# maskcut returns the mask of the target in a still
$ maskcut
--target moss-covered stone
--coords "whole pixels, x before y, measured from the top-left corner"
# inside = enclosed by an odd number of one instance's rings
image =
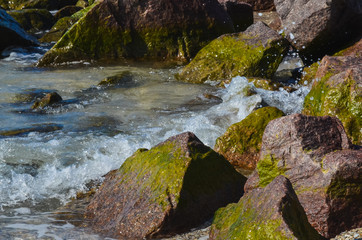
[[[118,60],[126,58],[132,58],[164,61],[168,60],[173,61],[179,60],[184,61],[195,55],[197,51],[212,39],[224,33],[234,31],[232,23],[220,5],[215,1],[204,3],[197,0],[192,6],[186,3],[172,0],[164,0],[146,4],[139,4],[135,2],[113,1],[103,1],[89,11],[84,18],[80,19],[39,62],[39,66],[61,63],[77,60],[96,60],[103,61]],[[161,10],[165,8],[164,4],[168,6],[167,11]]]
[[[182,71],[177,77],[183,81],[198,83],[202,83],[208,80],[227,80],[238,75],[243,76],[252,77],[271,78],[275,72],[283,58],[287,50],[288,42],[260,21],[250,27],[244,32],[233,34],[226,34],[214,40],[202,49],[196,56]]]
[[[55,10],[60,9],[66,6],[76,4],[77,0],[29,0],[25,1],[21,0],[16,2],[18,3],[17,4],[15,8],[16,9],[20,10],[21,9],[40,9]]]
[[[93,7],[96,5],[92,5],[75,13],[69,17],[64,17],[59,19],[52,27],[49,32],[45,33],[43,37],[38,40],[41,42],[56,42],[66,33],[68,29],[72,26],[82,17]]]
[[[323,71],[321,79],[316,79],[309,94],[305,97],[303,113],[309,115],[318,116],[329,115],[338,117],[341,121],[348,135],[354,144],[362,145],[362,100],[361,77],[361,64],[357,64],[352,66],[346,66],[345,69],[338,69],[336,64],[341,64],[344,62],[337,59],[345,57],[330,57],[337,60],[329,64],[327,58],[323,62],[323,69],[320,67],[319,71]],[[323,70],[326,64],[329,65],[327,70]]]
[[[246,239],[250,240],[271,239],[275,240],[290,239],[308,240],[317,239],[324,239],[309,224],[305,213],[290,183],[286,178],[279,176],[264,189],[256,189],[244,195],[237,204],[230,204],[226,207],[218,210],[215,215],[210,232],[210,240],[219,240],[229,239],[242,240]]]
[[[30,32],[37,32],[37,31],[50,29],[54,23],[54,18],[53,16],[48,10],[44,9],[25,9],[21,10],[17,10],[9,11],[8,13],[26,30]]]
[[[257,161],[259,160],[259,152],[261,148],[262,138],[265,128],[270,120],[284,116],[284,113],[275,107],[265,107],[256,110],[250,114],[243,120],[230,126],[227,130],[224,135],[218,138],[214,147],[215,151],[221,154],[239,171],[244,174],[248,175],[255,169]]]
[[[208,147],[204,145],[191,133],[184,133],[171,138],[149,150],[140,149],[124,162],[120,169],[109,174],[87,209],[87,216],[92,219],[92,225],[95,230],[117,238],[140,239],[146,237],[167,235],[184,231],[200,224],[212,217],[214,211],[230,202],[236,202],[242,194],[245,178],[236,172],[230,164],[221,156]]]
[[[62,97],[57,93],[56,92],[52,92],[45,95],[45,96],[40,99],[37,99],[34,104],[33,104],[31,108],[34,109],[42,109],[48,106],[50,106],[54,104],[58,103],[62,101]]]

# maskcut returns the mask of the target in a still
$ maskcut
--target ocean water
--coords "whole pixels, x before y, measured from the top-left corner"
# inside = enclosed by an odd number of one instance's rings
[[[82,217],[68,219],[59,213],[77,192],[86,192],[91,182],[102,181],[102,176],[111,170],[119,168],[126,158],[139,148],[150,148],[171,136],[187,131],[194,132],[204,144],[213,148],[216,138],[224,133],[228,126],[243,119],[254,109],[264,103],[278,107],[288,114],[301,111],[303,100],[309,90],[303,86],[291,94],[283,90],[273,92],[257,89],[243,77],[235,77],[224,90],[210,85],[189,84],[176,81],[174,75],[180,68],[164,69],[156,69],[145,66],[93,66],[84,62],[73,67],[52,69],[42,69],[34,67],[34,63],[49,49],[45,46],[34,48],[17,48],[7,50],[0,61],[0,132],[22,129],[24,133],[13,136],[0,136],[0,239],[106,239],[82,227]],[[31,111],[36,93],[55,91],[62,96],[65,104],[52,108],[47,108],[42,111]],[[125,71],[131,72],[133,79],[115,88],[101,88],[96,85],[103,79]],[[244,94],[248,88],[254,88],[256,95],[248,96]],[[77,211],[67,210],[67,214],[76,216]]]

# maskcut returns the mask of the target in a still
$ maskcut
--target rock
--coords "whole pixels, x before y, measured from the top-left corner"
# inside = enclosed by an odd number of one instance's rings
[[[219,0],[219,1],[223,6],[226,11],[231,18],[232,22],[237,33],[238,32],[246,30],[249,26],[253,24],[253,11],[251,5],[246,3],[240,2],[233,0]]]
[[[94,6],[90,6],[77,12],[72,15],[73,16],[68,17],[64,17],[58,20],[50,30],[50,31],[46,33],[43,37],[38,40],[41,42],[56,42],[65,34],[67,30],[83,16]]]
[[[71,16],[77,12],[83,9],[82,7],[76,6],[66,6],[64,7],[57,12],[54,16],[55,19],[58,20],[64,17],[68,17]]]
[[[27,1],[20,1],[24,3],[22,3],[17,5],[15,9],[19,9],[17,10],[24,9],[42,9],[53,10],[57,10],[69,5],[75,5],[77,1],[78,0],[29,0]]]
[[[234,31],[231,19],[219,3],[215,0],[189,0],[185,1],[167,0],[135,1],[123,1],[119,0],[115,1],[106,0],[97,4],[79,21],[64,36],[39,62],[38,66],[52,65],[77,60],[118,60],[126,58],[166,61],[185,61],[192,57],[211,40],[225,33]]]
[[[264,188],[258,188],[250,191],[242,197],[238,203],[228,205],[228,206],[217,211],[214,218],[210,233],[210,240],[239,239],[259,240],[260,239],[303,239],[307,240],[318,239],[323,239],[316,230],[312,228],[308,221],[307,217],[289,180],[283,176],[277,176],[270,184]]]
[[[49,93],[54,92],[54,90],[39,89],[31,88],[32,89],[27,89],[24,91],[15,95],[12,102],[15,103],[30,103],[42,98],[46,96],[45,95]]]
[[[87,208],[86,216],[91,222],[92,227],[95,231],[104,233],[108,236],[123,239],[138,239],[167,236],[188,230],[201,224],[210,219],[217,209],[231,202],[237,202],[242,194],[242,189],[245,177],[237,173],[229,163],[221,156],[208,147],[202,144],[194,134],[188,132],[170,138],[149,150],[139,150],[126,160],[120,168],[109,173],[98,191]]]
[[[362,225],[362,214],[356,209],[360,206],[362,179],[362,150],[352,150],[352,146],[345,132],[341,123],[337,118],[328,116],[320,117],[307,116],[299,114],[295,114],[273,120],[268,124],[264,132],[259,160],[257,164],[256,170],[248,180],[244,188],[246,192],[258,187],[263,187],[270,183],[277,175],[284,175],[290,180],[312,226],[322,235],[327,238],[332,237],[341,232]]]
[[[360,57],[348,56],[341,56],[335,57],[326,56],[322,60],[315,74],[314,79],[316,79],[313,84],[311,90],[305,99],[303,113],[308,115],[319,116],[328,115],[337,117],[341,120],[348,135],[354,144],[362,145],[362,134],[361,132],[362,124],[362,63]]]
[[[258,22],[249,27],[246,31],[240,33],[230,34],[225,34],[214,40],[201,50],[191,62],[187,66],[183,68],[181,72],[177,77],[181,80],[188,82],[198,83],[202,83],[208,80],[229,80],[233,77],[238,76],[271,78],[285,55],[288,48],[288,44],[286,40],[274,31],[261,22]]]
[[[50,93],[46,94],[43,98],[39,99],[33,104],[31,108],[34,109],[42,109],[48,106],[50,106],[57,103],[61,102],[63,100],[61,96],[57,93],[55,92]]]
[[[89,6],[89,2],[86,0],[78,0],[76,4],[77,7],[80,7],[85,8]]]
[[[0,53],[6,48],[12,46],[25,46],[38,45],[38,41],[33,37],[26,33],[14,19],[2,9],[0,9],[0,35],[3,36],[7,36],[5,37],[1,37],[0,40]]]
[[[253,12],[254,23],[259,21],[263,22],[269,26],[272,29],[278,32],[280,31],[281,25],[281,20],[279,16],[276,11],[270,11],[266,12]]]
[[[17,129],[6,130],[0,131],[0,136],[7,137],[21,136],[34,132],[51,132],[59,130],[60,130],[64,127],[62,125],[54,124],[36,124],[30,127]]]
[[[284,116],[284,113],[275,107],[264,107],[254,111],[241,121],[230,126],[225,133],[225,134],[218,138],[215,145],[214,150],[222,155],[241,173],[245,176],[248,176],[255,169],[257,161],[259,160],[259,152],[261,148],[262,136],[265,128],[270,120]]]
[[[225,4],[225,2],[233,2],[237,4],[243,4],[247,3],[248,4],[251,6],[253,11],[270,11],[275,10],[275,8],[273,0],[220,0],[218,1],[222,4]]]
[[[20,10],[15,10],[7,12],[21,25],[21,27],[25,30],[29,32],[35,33],[36,32],[49,29],[53,26],[54,22],[54,18],[53,16],[48,10],[44,9],[24,9]]]
[[[100,82],[99,81],[98,86],[103,87],[110,87],[119,86],[126,87],[132,83],[133,77],[132,73],[129,71],[124,71],[122,72],[117,74],[113,76],[107,77]]]
[[[357,0],[337,0],[333,1],[327,0],[297,0],[293,1],[287,0],[275,0],[276,9],[281,19],[285,35],[292,44],[307,60],[322,57],[326,54],[333,54],[336,48],[343,47],[349,41],[354,38],[360,38],[362,26],[362,10],[361,1]]]

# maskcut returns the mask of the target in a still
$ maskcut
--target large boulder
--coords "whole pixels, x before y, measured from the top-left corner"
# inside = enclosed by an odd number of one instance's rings
[[[355,57],[353,53],[349,56],[341,56],[333,57],[327,56],[323,58],[315,73],[314,78],[315,79],[310,92],[305,99],[303,113],[308,115],[319,116],[328,115],[338,117],[342,122],[348,135],[354,144],[362,145],[362,135],[361,131],[362,125],[362,63],[360,57]]]
[[[55,21],[53,16],[48,10],[44,9],[24,9],[22,10],[17,10],[9,11],[8,13],[21,25],[23,29],[29,32],[35,33],[36,32],[50,29],[53,25]]]
[[[331,54],[336,48],[341,47],[352,38],[361,36],[362,22],[362,6],[360,0],[297,0],[293,1],[289,0],[274,0],[276,9],[281,18],[283,30],[286,36],[296,49],[308,59],[322,57],[326,54]]]
[[[202,144],[194,134],[188,132],[170,138],[149,150],[139,150],[126,160],[120,168],[109,173],[87,208],[86,216],[90,219],[92,227],[95,231],[104,233],[108,236],[123,239],[141,239],[169,235],[187,230],[200,224],[211,218],[217,209],[231,202],[237,202],[243,193],[243,185],[245,181],[245,177],[235,171],[231,165],[221,156],[208,147]]]
[[[249,240],[272,239],[278,240],[285,239],[312,240],[323,239],[318,233],[310,224],[296,194],[293,189],[292,185],[288,179],[282,176],[277,176],[270,184],[264,188],[258,188],[250,191],[242,197],[238,203],[230,204],[226,207],[221,209],[216,212],[211,228],[210,235],[210,240],[238,239],[242,240],[247,239]]]
[[[49,65],[77,60],[117,60],[125,58],[132,58],[164,61],[169,60],[179,60],[184,61],[192,57],[211,40],[224,33],[233,32],[234,28],[231,19],[221,5],[215,0],[188,0],[184,1],[168,0],[140,0],[125,1],[121,0],[114,1],[106,0],[96,5],[65,34],[61,39],[39,62],[39,66]]]
[[[225,34],[214,40],[201,50],[191,62],[183,68],[181,72],[177,77],[181,80],[188,82],[198,83],[202,83],[208,80],[214,81],[217,80],[229,80],[233,77],[240,75],[241,76],[254,77],[271,78],[282,60],[288,49],[288,44],[285,39],[265,24],[261,22],[257,22],[249,27],[246,31],[233,34]]]
[[[248,180],[244,188],[246,192],[258,187],[264,187],[279,175],[284,175],[290,180],[306,213],[311,224],[324,237],[330,238],[345,230],[362,226],[362,213],[358,211],[360,207],[362,179],[362,151],[353,149],[340,121],[336,118],[327,116],[321,117],[307,116],[298,114],[279,118],[271,121],[265,129],[262,142],[262,148],[260,154],[260,159],[257,164],[256,170]]]
[[[14,20],[10,15],[6,13],[6,11],[0,8],[0,35],[4,37],[0,37],[0,53],[6,48],[12,46],[25,46],[38,45],[38,43],[36,39],[25,32],[24,29],[20,27],[19,23]]]
[[[251,5],[243,2],[239,2],[234,0],[219,0],[219,1],[223,6],[226,11],[231,18],[234,25],[235,31],[238,32],[246,30],[249,26],[253,24],[254,20],[253,19],[253,11]]]
[[[218,138],[215,145],[214,150],[222,155],[240,172],[245,176],[249,175],[255,169],[257,161],[259,160],[259,152],[261,147],[264,130],[270,120],[284,116],[284,113],[275,107],[264,107],[254,111],[241,121],[230,126],[223,135]]]

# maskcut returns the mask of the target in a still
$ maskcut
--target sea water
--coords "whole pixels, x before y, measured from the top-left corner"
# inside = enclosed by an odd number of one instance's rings
[[[46,52],[47,46],[33,48],[16,48],[5,51],[0,62],[0,132],[22,129],[34,129],[15,136],[0,137],[0,239],[105,239],[83,227],[74,220],[60,219],[57,212],[79,192],[86,192],[91,181],[102,181],[102,177],[111,170],[119,168],[128,157],[139,148],[150,148],[172,136],[187,131],[193,132],[205,144],[213,148],[216,138],[224,133],[228,126],[245,118],[252,110],[261,106],[262,102],[278,107],[287,114],[300,112],[304,98],[309,91],[305,86],[290,94],[283,90],[272,92],[256,88],[243,77],[236,77],[223,89],[207,84],[189,84],[176,81],[174,75],[180,68],[156,69],[145,66],[92,66],[85,62],[70,68],[43,69],[34,67],[34,63]],[[56,91],[67,104],[41,111],[30,111],[33,101],[19,100],[23,94]],[[96,85],[103,79],[128,70],[132,75],[132,81],[114,88],[101,88]],[[43,126],[58,126],[50,131],[38,131]],[[250,96],[244,95],[250,87],[257,93]]]

